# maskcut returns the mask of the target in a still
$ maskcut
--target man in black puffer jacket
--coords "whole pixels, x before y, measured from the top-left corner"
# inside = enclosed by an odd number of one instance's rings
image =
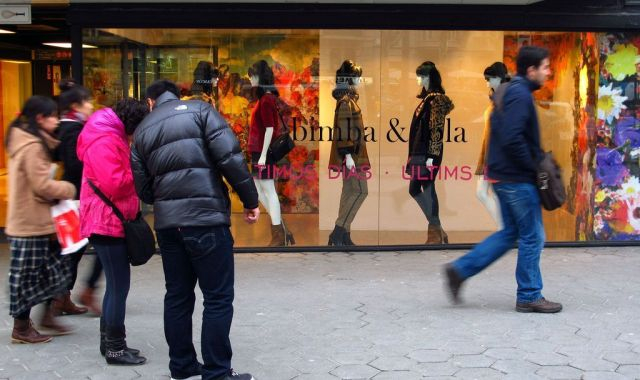
[[[152,111],[136,129],[131,150],[131,161],[137,194],[146,203],[154,205],[155,227],[162,256],[166,287],[164,306],[164,327],[169,348],[171,379],[184,379],[202,374],[202,379],[251,380],[251,375],[237,375],[231,369],[232,353],[229,334],[233,314],[234,282],[233,241],[230,231],[230,202],[223,176],[237,193],[244,206],[245,222],[255,223],[259,215],[257,191],[235,136],[222,116],[208,104],[198,100],[180,101],[178,87],[168,80],[158,80],[147,89],[147,98]],[[194,288],[198,281],[204,297],[204,305],[201,347],[204,365],[198,363],[192,339],[192,317],[195,299]]]

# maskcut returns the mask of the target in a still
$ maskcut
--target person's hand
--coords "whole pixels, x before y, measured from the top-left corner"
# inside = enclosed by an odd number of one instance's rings
[[[244,209],[244,218],[245,222],[249,224],[253,224],[257,222],[259,218],[260,212],[259,208],[256,208],[252,209]]]
[[[345,157],[345,165],[348,170],[351,171],[355,168],[355,163],[353,159],[351,154],[346,154]]]
[[[261,167],[262,167],[266,166],[266,156],[262,155],[261,155],[258,161],[258,166]]]

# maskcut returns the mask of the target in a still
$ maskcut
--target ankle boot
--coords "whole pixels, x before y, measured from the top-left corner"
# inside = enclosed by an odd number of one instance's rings
[[[291,245],[295,245],[295,239],[293,235],[285,223],[284,219],[282,219],[282,225],[284,230],[285,238],[285,245],[287,246]]]
[[[100,342],[99,349],[102,356],[104,357],[106,353],[106,338],[105,323],[103,318],[100,318]],[[125,344],[125,350],[134,355],[138,355],[140,354],[140,350],[139,350],[126,346],[126,341]]]
[[[73,329],[70,327],[61,323],[58,318],[54,314],[54,308],[50,305],[46,305],[44,313],[40,325],[44,329],[48,330],[53,335],[64,335],[72,333]]]
[[[67,291],[67,293],[61,297],[57,298],[52,301],[52,306],[54,311],[54,315],[71,315],[84,314],[89,310],[85,307],[80,307],[76,305],[72,302],[71,297],[70,291]]]
[[[272,225],[271,228],[272,241],[269,244],[270,247],[280,246],[284,246],[285,244],[285,231],[282,224],[277,224],[279,225]]]
[[[429,224],[428,228],[428,232],[427,241],[424,243],[428,245],[431,244],[444,244],[442,243],[448,244],[448,236],[444,230],[442,229],[441,225],[435,225]]]
[[[95,289],[88,287],[82,291],[80,298],[80,303],[87,307],[90,312],[95,315],[100,316],[101,314],[101,307],[97,300],[95,296]]]
[[[106,333],[105,342],[106,351],[105,355],[106,363],[114,365],[140,365],[146,363],[146,358],[136,354],[134,354],[126,350],[126,335],[124,326],[106,326],[105,333]]]
[[[355,246],[355,244],[351,239],[350,234],[350,230],[349,232],[345,232],[343,236],[343,242],[345,246]]]
[[[329,237],[328,245],[331,246],[341,246],[345,245],[344,238],[345,234],[347,233],[345,229],[342,227],[336,225],[333,230]]]
[[[11,338],[12,343],[22,343],[29,344],[46,343],[51,341],[52,337],[48,335],[40,334],[33,326],[31,319],[25,320],[14,319],[14,325]]]

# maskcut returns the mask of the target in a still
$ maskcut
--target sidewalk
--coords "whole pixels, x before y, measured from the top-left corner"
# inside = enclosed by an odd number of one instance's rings
[[[640,379],[640,248],[591,248],[586,249],[546,249],[542,261],[546,297],[564,303],[565,311],[555,315],[523,314],[515,313],[515,254],[511,254],[469,282],[463,292],[465,303],[461,306],[450,306],[443,291],[441,265],[464,253],[459,251],[298,254],[245,254],[236,256],[236,295],[232,342],[234,349],[233,367],[242,372],[251,372],[257,380],[374,379],[378,380],[439,379]],[[9,344],[12,322],[8,315],[7,290],[8,252],[0,252],[0,270],[2,274],[2,323],[0,327],[0,379],[168,379],[168,350],[163,336],[162,309],[164,286],[160,257],[154,257],[148,265],[134,268],[127,313],[128,342],[132,347],[141,349],[148,359],[147,365],[135,367],[107,366],[98,351],[98,318],[84,316],[63,317],[65,321],[78,327],[76,334],[56,338],[51,343],[31,346]],[[194,339],[199,340],[202,295],[198,293]],[[83,274],[88,269],[93,257],[87,257],[81,264]]]

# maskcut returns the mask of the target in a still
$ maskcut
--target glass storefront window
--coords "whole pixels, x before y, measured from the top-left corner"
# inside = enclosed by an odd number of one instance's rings
[[[485,79],[485,70],[501,62],[511,76],[515,75],[515,58],[519,47],[530,44],[547,47],[551,53],[552,78],[535,95],[544,150],[552,150],[562,169],[569,200],[561,209],[544,213],[547,241],[640,240],[640,137],[639,118],[640,39],[636,34],[587,32],[378,30],[93,29],[85,31],[85,42],[99,47],[84,53],[84,79],[100,106],[109,106],[123,96],[143,97],[146,86],[160,77],[176,81],[185,99],[203,95],[197,67],[212,67],[217,74],[217,82],[204,92],[236,133],[250,163],[247,139],[252,111],[256,103],[247,71],[256,61],[265,60],[273,71],[283,118],[292,130],[297,147],[278,165],[276,187],[283,218],[300,246],[325,246],[331,244],[384,245],[418,245],[427,242],[429,223],[436,226],[438,219],[449,243],[476,243],[499,228],[482,175],[481,157],[486,118],[490,109],[491,82]],[[437,132],[442,144],[432,147],[438,171],[434,181],[417,172],[408,157],[412,121],[425,108],[420,95],[424,85],[432,89],[437,75],[441,81],[435,105],[428,110],[442,128]],[[241,204],[233,197],[233,228],[238,248],[268,246],[271,220],[266,211],[258,224],[250,227],[241,222]],[[348,143],[336,143],[337,131],[354,131]],[[348,153],[356,169],[346,170]]]

